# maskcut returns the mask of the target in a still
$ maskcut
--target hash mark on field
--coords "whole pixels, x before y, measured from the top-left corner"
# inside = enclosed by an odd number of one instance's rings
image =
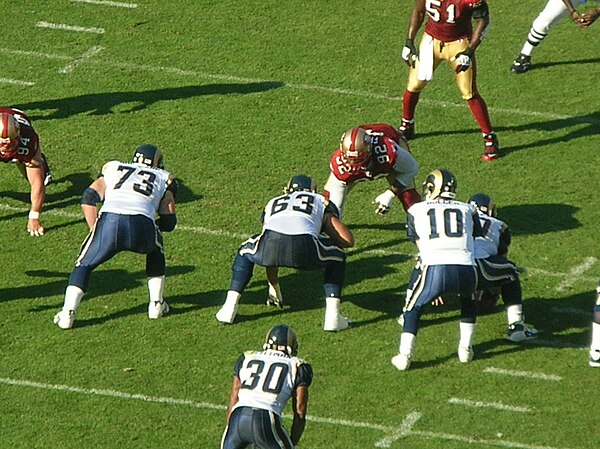
[[[503,369],[491,367],[488,367],[483,370],[484,373],[489,373],[505,375],[519,377],[524,377],[528,378],[545,380],[556,381],[561,381],[563,377],[556,375],[551,375],[543,373],[538,373],[526,371],[520,371]]]
[[[214,74],[192,70],[186,70],[174,67],[145,65],[126,63],[115,61],[101,61],[88,60],[87,64],[101,65],[111,68],[115,67],[139,71],[162,72],[184,77],[201,78],[244,83],[262,83],[272,81],[268,80],[218,74]],[[283,82],[283,86],[288,88],[309,91],[316,91],[367,98],[378,100],[400,102],[402,97],[365,91],[304,84],[300,84]],[[534,117],[558,120],[567,120],[578,123],[600,124],[600,120],[589,117],[570,116],[545,112],[492,107],[487,107],[491,112]],[[61,59],[72,60],[69,56],[50,54],[46,54],[39,52],[25,52],[21,50],[13,50],[6,48],[0,48],[0,53],[19,54],[51,59]],[[455,108],[466,108],[464,102],[454,103],[430,99],[421,99],[421,103],[434,107]]]
[[[412,430],[412,426],[420,418],[421,414],[417,412],[413,412],[405,418],[400,428],[372,423],[324,418],[308,415],[306,420],[323,423],[354,428],[366,428],[392,434],[375,443],[375,447],[388,447],[397,439],[404,436],[415,436],[429,439],[457,441],[470,444],[493,446],[518,449],[562,449],[549,446],[538,446],[503,440],[484,440],[477,438],[453,434]],[[7,385],[26,387],[96,396],[100,396],[130,400],[136,400],[153,403],[188,406],[196,408],[222,411],[227,409],[225,405],[181,399],[134,394],[108,389],[87,389],[65,385],[44,383],[0,377],[0,383]],[[285,418],[291,418],[285,414]],[[385,445],[388,440],[389,445]]]
[[[134,3],[127,3],[111,1],[103,0],[71,0],[71,2],[84,3],[96,5],[107,6],[127,8],[136,8],[139,6]]]
[[[7,84],[11,84],[25,86],[32,86],[36,84],[33,82],[17,80],[14,79],[0,78],[0,83]]]
[[[560,292],[571,287],[574,281],[579,278],[594,265],[598,260],[594,257],[587,257],[583,262],[583,263],[575,267],[571,268],[565,279],[556,287],[556,290]]]
[[[59,73],[64,74],[70,73],[80,64],[86,60],[98,54],[105,49],[101,46],[93,46],[85,52],[80,56],[76,58],[63,68],[59,70]]]
[[[450,398],[447,402],[451,404],[462,405],[477,408],[491,408],[504,411],[517,412],[529,412],[532,410],[527,407],[506,405],[501,403],[493,402],[488,402],[474,401],[466,399],[454,398]]]
[[[104,34],[105,30],[103,28],[89,27],[85,27],[75,26],[63,24],[57,24],[43,21],[39,21],[35,26],[41,28],[46,28],[55,30],[59,30],[79,32],[83,32],[100,34]]]

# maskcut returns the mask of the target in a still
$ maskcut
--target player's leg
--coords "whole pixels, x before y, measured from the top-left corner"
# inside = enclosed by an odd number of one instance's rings
[[[168,303],[164,301],[165,269],[165,257],[162,246],[146,256],[146,271],[149,296],[148,315],[149,319],[157,319],[170,312],[170,307]]]
[[[589,358],[589,365],[593,367],[600,367],[600,283],[599,281],[596,291],[596,302],[593,311],[592,334],[592,339],[590,347]]]
[[[461,306],[461,310],[459,328],[458,358],[461,363],[466,363],[472,360],[474,353],[472,346],[473,339],[476,328],[476,321],[477,313],[475,301],[473,299],[473,293],[476,287],[477,276],[475,267],[467,266],[457,266],[453,275],[459,287],[459,295]]]
[[[288,433],[283,425],[280,417],[271,411],[265,410],[255,410],[254,413],[252,433],[256,446],[265,449],[293,449],[294,447]]]

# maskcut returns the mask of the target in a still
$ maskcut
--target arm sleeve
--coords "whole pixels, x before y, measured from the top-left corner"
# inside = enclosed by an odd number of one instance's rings
[[[510,229],[507,227],[503,227],[500,234],[499,241],[498,250],[498,254],[503,255],[507,254],[512,239]]]
[[[296,378],[295,386],[302,386],[309,387],[312,383],[313,377],[313,373],[311,365],[303,361],[302,361],[298,367]]]

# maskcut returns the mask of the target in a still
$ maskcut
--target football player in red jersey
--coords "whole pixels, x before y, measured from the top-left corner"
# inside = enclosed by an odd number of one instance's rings
[[[338,207],[341,217],[346,198],[351,189],[360,181],[369,181],[385,177],[390,185],[389,189],[377,197],[372,204],[377,204],[376,214],[384,214],[388,212],[395,197],[401,202],[405,210],[422,199],[415,188],[414,179],[420,166],[410,152],[408,144],[399,132],[391,125],[380,123],[361,125],[345,132],[342,137],[340,145],[333,155],[330,161],[330,175],[324,187],[324,195]]]
[[[31,204],[31,209],[29,213],[27,229],[31,236],[40,236],[44,234],[44,228],[39,220],[45,199],[45,186],[51,182],[51,174],[45,157],[40,148],[38,135],[32,126],[30,120],[24,112],[14,108],[0,107],[0,161],[16,163],[20,171],[31,186],[30,196]]]
[[[414,136],[414,116],[420,93],[432,77],[434,71],[443,60],[450,62],[456,73],[456,82],[462,97],[468,104],[483,134],[484,148],[483,159],[489,161],[499,157],[499,144],[491,123],[486,103],[479,94],[476,83],[476,68],[475,51],[483,39],[489,25],[489,11],[486,0],[415,0],[415,5],[411,15],[406,43],[402,51],[402,58],[410,68],[407,87],[403,95],[403,110],[400,130],[409,142]],[[415,46],[414,40],[424,20],[426,13],[428,17],[418,51]]]

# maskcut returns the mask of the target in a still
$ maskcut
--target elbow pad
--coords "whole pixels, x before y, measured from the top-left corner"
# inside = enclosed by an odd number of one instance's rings
[[[172,231],[176,227],[177,220],[176,214],[160,214],[157,223],[158,226],[161,231],[168,232]]]
[[[88,187],[83,193],[81,198],[81,202],[79,202],[83,205],[89,205],[94,206],[101,201],[101,198],[98,192],[92,188]]]

